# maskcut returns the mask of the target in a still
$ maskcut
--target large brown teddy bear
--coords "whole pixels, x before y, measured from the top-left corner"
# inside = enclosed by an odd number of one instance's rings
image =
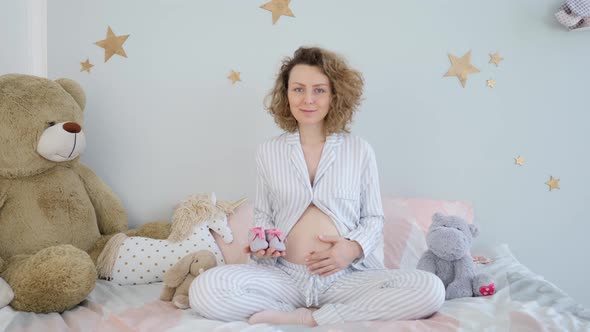
[[[95,262],[110,234],[124,232],[131,236],[143,236],[163,239],[169,235],[169,225],[165,223],[151,223],[137,230],[128,231],[127,216],[122,203],[106,184],[87,167],[79,162],[79,156],[85,146],[83,116],[86,100],[83,90],[76,82],[66,79],[52,80],[24,75],[11,74],[0,76],[0,275],[11,287],[15,296],[10,304],[16,310],[46,313],[65,311],[79,304],[94,288],[97,276]]]

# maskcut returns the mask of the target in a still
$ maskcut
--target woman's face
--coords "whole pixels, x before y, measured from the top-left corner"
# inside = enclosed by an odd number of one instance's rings
[[[329,110],[332,96],[330,83],[329,79],[318,67],[300,64],[293,67],[289,75],[288,88],[288,98],[290,110],[292,114],[297,121],[299,126],[312,126],[323,125],[326,116]]]

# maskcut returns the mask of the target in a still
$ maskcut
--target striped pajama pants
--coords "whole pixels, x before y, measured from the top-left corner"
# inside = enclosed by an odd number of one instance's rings
[[[347,322],[374,320],[408,320],[424,318],[436,312],[445,301],[445,289],[441,280],[433,274],[418,270],[381,270],[359,271],[349,268],[323,278],[310,273],[305,265],[297,265],[279,258],[276,265],[252,264],[240,264],[219,266],[206,271],[193,281],[189,291],[190,307],[205,318],[224,321],[247,321],[251,315],[264,310],[292,311],[301,307],[315,307],[320,309],[313,312],[313,316],[318,325]]]

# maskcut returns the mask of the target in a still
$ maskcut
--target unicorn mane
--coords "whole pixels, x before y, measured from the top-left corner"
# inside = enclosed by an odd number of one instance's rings
[[[219,219],[230,215],[238,207],[247,200],[244,198],[234,202],[224,201],[217,201],[214,194],[210,195],[206,194],[195,194],[180,202],[175,209],[171,222],[171,233],[168,240],[172,242],[178,242],[184,240],[196,225],[199,225],[215,219]]]

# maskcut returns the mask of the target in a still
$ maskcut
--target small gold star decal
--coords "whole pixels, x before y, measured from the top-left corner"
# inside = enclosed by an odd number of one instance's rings
[[[493,54],[491,53],[489,54],[490,58],[489,64],[490,63],[494,63],[497,67],[500,63],[500,62],[504,60],[504,58],[500,56],[501,55],[497,52]]]
[[[89,74],[91,69],[94,65],[90,63],[89,59],[87,57],[86,61],[82,62],[80,62],[81,67],[80,72],[85,71]]]
[[[559,184],[560,179],[554,179],[553,176],[550,176],[550,180],[548,182],[544,183],[549,186],[550,191],[552,191],[554,189],[560,189]]]
[[[487,87],[492,88],[494,88],[495,87],[496,81],[492,79],[490,79],[486,81],[487,85]]]
[[[281,16],[286,16],[295,17],[291,10],[288,6],[291,0],[272,0],[259,7],[267,10],[272,12],[272,18],[273,26]]]
[[[230,74],[227,78],[231,80],[232,81],[232,85],[234,85],[237,81],[241,81],[240,76],[240,72],[237,72],[233,70],[231,70]]]
[[[523,157],[519,156],[516,158],[515,159],[515,164],[519,166],[523,166],[525,162],[525,159]]]

